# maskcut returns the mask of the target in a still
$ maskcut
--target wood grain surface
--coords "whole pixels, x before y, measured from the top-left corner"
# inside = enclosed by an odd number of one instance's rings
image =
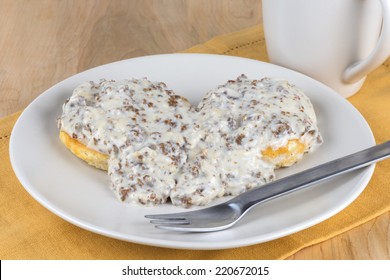
[[[0,0],[0,117],[23,109],[37,96],[52,85],[76,73],[95,66],[127,58],[160,53],[170,53],[183,50],[196,44],[202,43],[217,35],[232,32],[261,23],[261,0],[125,0],[109,1],[87,0],[80,1],[72,0],[59,1],[43,0]],[[390,214],[386,213],[372,221],[322,243],[303,249],[288,259],[390,259]]]
[[[217,35],[239,30],[246,27],[252,26],[261,21],[261,2],[253,0],[239,1],[213,0],[192,0],[188,1],[170,0],[143,0],[101,1],[93,0],[73,1],[69,0],[61,1],[38,0],[34,1],[20,0],[0,0],[0,86],[1,90],[0,101],[0,117],[25,108],[35,97],[52,85],[76,73],[95,66],[127,58],[160,53],[170,53],[186,49],[196,44],[204,42]]]

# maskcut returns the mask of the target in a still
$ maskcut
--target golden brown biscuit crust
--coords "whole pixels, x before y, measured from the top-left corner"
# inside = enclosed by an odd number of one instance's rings
[[[283,167],[287,167],[292,165],[302,158],[303,154],[305,153],[306,147],[299,139],[294,139],[288,141],[287,145],[274,149],[270,146],[261,152],[264,159],[269,162],[273,163],[278,168]]]
[[[261,152],[264,159],[269,162],[273,163],[277,168],[290,166],[297,162],[303,155],[306,149],[305,145],[301,141],[297,139],[293,139],[288,141],[287,145],[276,149],[274,149],[270,146]],[[88,164],[100,169],[107,171],[108,169],[108,162],[109,156],[89,148],[75,139],[74,139],[65,132],[64,131],[60,131],[59,137],[62,143],[75,155],[79,158],[87,162]]]
[[[89,148],[75,139],[74,139],[64,131],[60,131],[59,137],[62,143],[75,155],[81,159],[85,161],[90,165],[103,170],[108,170],[108,162],[109,156]]]

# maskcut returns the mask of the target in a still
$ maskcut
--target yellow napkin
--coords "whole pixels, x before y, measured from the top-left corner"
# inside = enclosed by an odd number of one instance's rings
[[[11,130],[20,113],[16,113],[0,120],[0,259],[282,259],[305,247],[318,243],[348,230],[390,210],[390,160],[379,163],[369,184],[362,194],[348,207],[333,217],[313,227],[280,239],[243,248],[205,251],[168,249],[142,245],[121,241],[98,235],[74,226],[51,213],[34,200],[23,188],[15,176],[11,167],[8,150]],[[390,139],[390,60],[388,59],[382,66],[369,75],[362,90],[348,100],[362,113],[371,127],[378,143],[383,142]],[[267,61],[263,32],[261,25],[227,35],[217,37],[203,44],[193,47],[185,52],[190,52],[224,54],[245,57]]]

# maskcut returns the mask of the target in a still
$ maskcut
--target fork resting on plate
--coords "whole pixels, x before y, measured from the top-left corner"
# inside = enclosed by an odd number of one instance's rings
[[[151,219],[151,223],[156,225],[157,228],[179,231],[196,232],[206,232],[223,230],[232,226],[236,223],[250,210],[259,204],[307,187],[316,183],[344,173],[364,167],[386,158],[390,157],[390,140],[384,143],[320,165],[307,170],[275,181],[241,194],[230,200],[217,205],[199,210],[177,213],[168,214],[146,215],[145,217]]]

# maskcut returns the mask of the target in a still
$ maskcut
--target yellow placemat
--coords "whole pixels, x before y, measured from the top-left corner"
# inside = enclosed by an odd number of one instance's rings
[[[0,254],[0,259],[282,259],[307,246],[318,243],[348,230],[390,210],[390,161],[385,161],[377,164],[374,175],[366,189],[352,204],[335,216],[317,225],[305,230],[277,240],[242,248],[222,250],[203,251],[167,249],[141,245],[117,240],[98,235],[74,226],[51,213],[34,200],[23,188],[14,174],[10,162],[8,149],[11,131],[19,113],[0,119]],[[390,139],[390,60],[388,59],[382,66],[369,75],[365,84],[359,93],[348,99],[362,114],[371,126],[378,144]],[[239,32],[217,37],[201,45],[195,46],[185,52],[190,52],[224,54],[245,57],[267,61],[264,38],[261,26],[256,26]]]

